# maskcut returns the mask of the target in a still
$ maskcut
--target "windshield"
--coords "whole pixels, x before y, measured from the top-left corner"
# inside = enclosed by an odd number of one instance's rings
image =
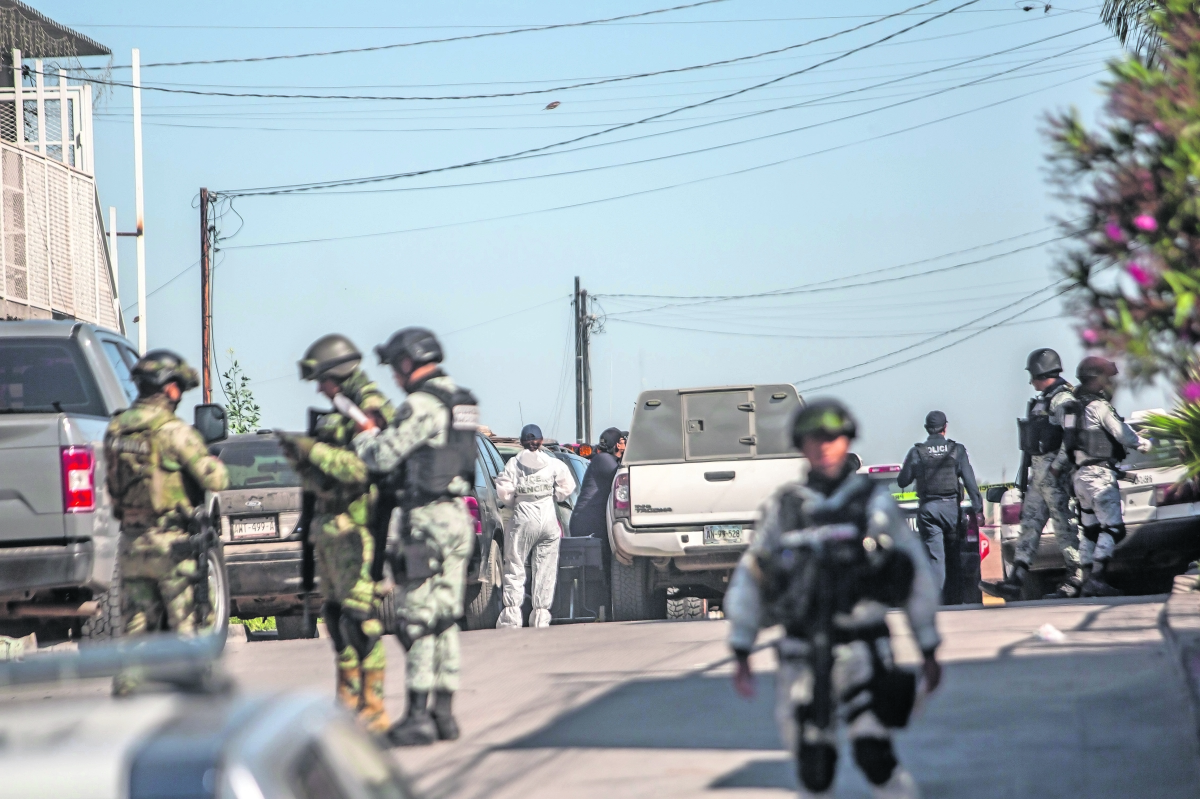
[[[900,488],[898,482],[894,476],[890,478],[879,476],[873,476],[872,479],[879,483],[885,484],[890,492],[897,502],[902,502],[917,501],[918,497],[914,486],[910,486],[911,490],[905,490]]]
[[[56,413],[63,412],[97,416],[108,415],[97,388],[77,346],[73,341],[61,339],[33,339],[9,338],[0,340],[0,413]]]
[[[226,466],[229,476],[229,489],[298,487],[301,483],[299,477],[287,461],[276,439],[243,442],[229,442],[221,447],[217,455]]]

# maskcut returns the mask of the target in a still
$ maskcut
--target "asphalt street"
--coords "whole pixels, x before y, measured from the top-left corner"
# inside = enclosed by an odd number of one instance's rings
[[[792,795],[795,780],[771,721],[773,655],[767,650],[754,657],[760,672],[758,697],[750,703],[737,698],[729,683],[730,666],[723,642],[725,622],[715,621],[615,623],[553,627],[546,630],[480,631],[463,634],[463,687],[456,702],[464,738],[422,749],[398,750],[395,756],[425,797],[764,797]],[[1157,628],[1161,597],[1090,602],[1028,603],[941,612],[945,682],[898,739],[898,750],[929,797],[1194,797],[1200,781],[1200,743],[1187,692]],[[334,673],[328,640],[248,642],[233,640],[227,650],[226,667],[246,690],[309,689],[333,693]],[[389,638],[389,707],[397,715],[403,708],[402,651]],[[868,797],[867,786],[844,751],[837,786],[839,797]],[[901,616],[892,617],[904,657],[917,660]],[[1034,632],[1049,623],[1066,635],[1061,643],[1042,641]]]

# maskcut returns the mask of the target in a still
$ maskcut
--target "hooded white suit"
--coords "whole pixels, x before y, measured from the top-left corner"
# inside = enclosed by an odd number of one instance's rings
[[[512,507],[513,513],[505,538],[503,580],[503,608],[497,624],[497,628],[522,627],[521,607],[524,599],[525,563],[532,551],[532,612],[529,622],[531,627],[548,627],[550,622],[550,608],[556,586],[559,540],[562,534],[556,511],[556,503],[569,497],[575,488],[575,481],[567,465],[543,450],[523,450],[508,461],[495,483],[499,500]]]

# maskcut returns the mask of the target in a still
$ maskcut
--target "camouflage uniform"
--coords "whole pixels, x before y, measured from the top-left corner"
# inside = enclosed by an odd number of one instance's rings
[[[334,411],[323,418],[308,456],[295,464],[305,491],[316,495],[316,506],[310,528],[318,575],[326,602],[324,609],[325,623],[338,656],[339,698],[373,733],[385,731],[389,722],[383,710],[383,678],[386,661],[381,637],[382,625],[378,618],[378,588],[370,573],[376,546],[368,525],[377,493],[370,485],[368,468],[349,446],[355,431],[354,421]],[[363,371],[357,369],[339,385],[343,394],[363,410],[390,420],[395,413],[391,403]],[[342,622],[353,623],[344,610],[366,620],[361,623],[362,638],[352,628],[346,636]]]
[[[1070,491],[1068,475],[1062,473],[1067,459],[1061,451],[1038,455],[1031,455],[1028,476],[1028,490],[1024,497],[1021,512],[1021,528],[1013,561],[1031,566],[1038,551],[1042,531],[1049,519],[1053,519],[1055,538],[1068,569],[1068,575],[1078,578],[1080,569],[1079,538],[1074,519],[1069,512]],[[1048,415],[1056,426],[1062,427],[1063,409],[1075,398],[1068,383],[1067,389],[1054,393],[1047,404],[1039,397],[1031,408],[1030,415],[1040,414]]]
[[[428,578],[401,583],[397,606],[402,641],[408,645],[406,680],[408,690],[426,693],[433,691],[455,692],[458,688],[460,660],[458,629],[455,622],[463,613],[466,567],[474,542],[474,524],[463,498],[471,493],[473,487],[456,476],[447,491],[454,496],[409,509],[404,525],[406,542],[426,544],[441,566]],[[421,446],[444,447],[451,419],[449,409],[429,393],[413,390],[399,409],[394,422],[385,429],[365,431],[354,439],[354,448],[372,471],[393,472]],[[458,388],[450,378],[440,373],[428,380],[428,384],[451,394]]]
[[[114,501],[114,515],[123,522],[118,557],[121,578],[121,603],[125,634],[129,636],[164,630],[191,635],[195,630],[192,582],[197,571],[196,559],[185,552],[192,511],[203,502],[205,490],[222,491],[228,484],[226,469],[219,459],[210,455],[200,434],[176,416],[172,402],[162,394],[140,399],[112,419],[105,434],[107,482]]]

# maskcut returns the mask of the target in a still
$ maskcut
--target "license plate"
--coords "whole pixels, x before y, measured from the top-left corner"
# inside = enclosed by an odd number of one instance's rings
[[[742,525],[705,525],[704,530],[704,545],[719,545],[738,544],[742,542],[743,530]]]
[[[235,519],[231,521],[231,537],[235,540],[258,538],[278,538],[278,530],[276,518],[272,517],[253,517],[241,519]]]

